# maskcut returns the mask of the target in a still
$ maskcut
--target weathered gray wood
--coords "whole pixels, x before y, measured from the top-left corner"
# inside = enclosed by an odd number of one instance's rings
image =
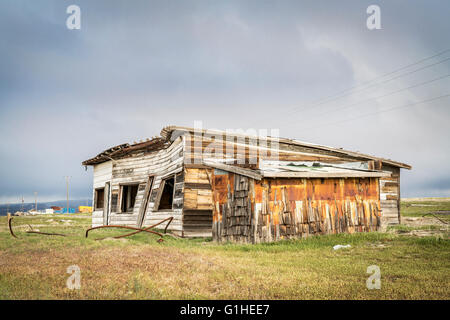
[[[104,187],[107,181],[111,181],[111,193],[117,196],[121,185],[130,184],[146,184],[149,176],[154,175],[153,184],[149,191],[147,188],[139,188],[135,200],[135,205],[131,214],[125,213],[111,212],[109,220],[109,224],[115,224],[137,226],[142,220],[142,225],[149,225],[148,222],[156,223],[165,218],[153,212],[154,204],[154,199],[152,198],[159,189],[161,178],[170,175],[182,172],[184,159],[183,152],[183,138],[180,137],[167,148],[149,153],[137,153],[125,158],[94,165],[94,185],[97,187]],[[179,195],[174,198],[175,207],[180,207],[180,209],[175,208],[169,212],[165,213],[164,217],[173,217],[174,219],[168,229],[173,229],[181,230],[181,218],[182,196]],[[182,190],[184,184],[180,176],[180,182],[175,187]],[[103,221],[93,220],[93,224],[104,224]],[[150,194],[150,199],[145,195]]]
[[[240,167],[228,165],[210,161],[204,161],[203,163],[208,166],[218,169],[234,173],[257,180],[261,180],[263,178],[260,174],[253,170],[245,169]]]
[[[153,176],[149,176],[145,188],[140,205],[138,217],[136,226],[140,228],[142,225],[144,220],[148,202],[150,195],[150,193],[154,178]]]
[[[104,225],[108,225],[109,223],[108,219],[109,221],[110,203],[110,182],[106,182],[105,184],[104,193],[104,199],[103,218],[103,223]]]

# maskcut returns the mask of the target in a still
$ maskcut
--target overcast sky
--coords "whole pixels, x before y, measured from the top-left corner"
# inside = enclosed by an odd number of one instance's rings
[[[228,0],[188,1],[87,1],[1,0],[0,6],[0,202],[18,202],[23,194],[26,202],[34,200],[33,192],[38,191],[40,200],[65,199],[65,175],[71,176],[71,199],[91,198],[92,192],[92,167],[86,172],[81,162],[112,146],[158,135],[162,127],[170,124],[192,126],[195,120],[202,120],[205,128],[279,129],[281,136],[359,151],[408,163],[414,167],[411,171],[402,170],[402,196],[450,196],[450,98],[446,97],[423,103],[419,102],[436,98],[450,93],[450,51],[424,61],[419,61],[450,48],[450,2],[438,0],[342,1],[232,1]],[[66,7],[76,3],[81,9],[81,30],[68,30]],[[381,8],[381,30],[368,30],[366,8],[375,3]],[[314,102],[356,86],[352,94],[320,104]],[[383,78],[378,77],[416,62],[420,62]],[[373,85],[358,87],[368,81]]]

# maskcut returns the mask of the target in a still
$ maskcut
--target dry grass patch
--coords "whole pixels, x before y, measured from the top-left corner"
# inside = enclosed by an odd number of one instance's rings
[[[92,234],[92,238],[84,239],[85,219],[81,218],[71,226],[63,225],[52,225],[51,221],[31,220],[24,217],[15,221],[16,225],[43,224],[42,231],[67,233],[69,237],[48,237],[26,233],[17,229],[18,239],[11,238],[7,230],[0,230],[0,299],[450,299],[450,240],[433,237],[422,238],[386,233],[345,234],[313,237],[305,240],[283,241],[278,243],[253,245],[216,244],[204,239],[179,239],[168,238],[160,244],[154,235],[142,234],[119,240],[109,238],[101,241],[92,240],[98,237],[109,237],[122,233],[116,230],[100,230]],[[381,270],[382,289],[378,290],[366,289],[367,269],[369,265],[378,265]],[[81,270],[81,290],[66,289],[67,269],[71,265],[78,265]],[[337,244],[350,244],[351,248],[334,251],[332,247]],[[0,226],[7,222],[1,217]]]

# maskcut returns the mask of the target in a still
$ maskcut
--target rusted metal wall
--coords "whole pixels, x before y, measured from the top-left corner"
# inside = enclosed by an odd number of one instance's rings
[[[276,241],[282,239],[304,237],[315,234],[326,234],[346,232],[352,233],[378,230],[380,223],[379,178],[345,178],[309,179],[265,179],[258,181],[235,174],[222,172],[215,170],[213,177],[213,238],[217,241],[248,242],[252,243]]]

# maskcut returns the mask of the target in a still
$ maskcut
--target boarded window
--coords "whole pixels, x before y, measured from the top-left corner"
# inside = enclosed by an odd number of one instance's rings
[[[162,191],[160,192],[160,196],[157,208],[157,210],[168,210],[172,209],[173,200],[174,192],[174,188],[175,180],[174,176],[171,177],[166,179],[161,182],[161,184],[160,188],[162,188]]]
[[[134,184],[136,185],[125,185],[121,186],[121,212],[133,212],[133,211],[135,204],[136,197],[138,190],[138,184]]]
[[[98,210],[103,210],[104,208],[104,188],[98,188],[100,189],[95,189],[95,209]]]

